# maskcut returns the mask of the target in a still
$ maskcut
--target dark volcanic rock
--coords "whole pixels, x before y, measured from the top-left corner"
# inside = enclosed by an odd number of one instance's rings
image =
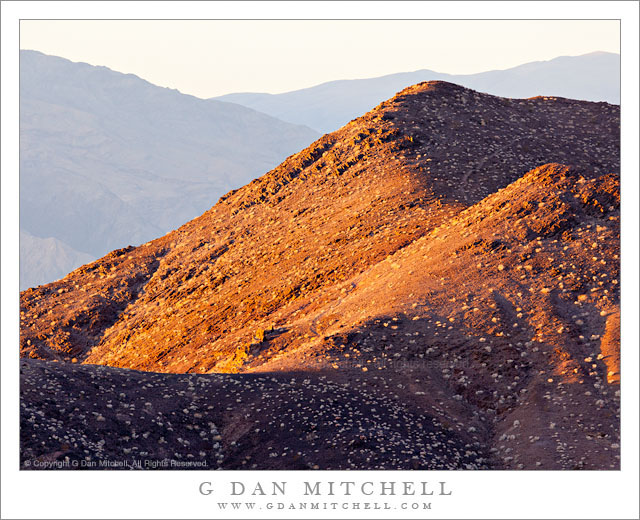
[[[372,394],[364,385],[334,382],[321,375],[304,373],[244,375],[171,375],[104,367],[49,363],[35,360],[23,360],[21,364],[21,467],[27,469],[365,469],[479,469],[487,467],[486,448],[446,428],[432,417],[418,414],[392,398]]]

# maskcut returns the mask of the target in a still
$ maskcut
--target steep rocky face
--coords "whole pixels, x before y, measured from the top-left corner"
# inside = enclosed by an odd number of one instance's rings
[[[226,196],[202,216],[163,237],[137,248],[125,248],[79,269],[57,283],[21,293],[21,356],[163,372],[194,372],[191,381],[210,372],[240,372],[239,379],[301,372],[340,385],[352,385],[438,423],[437,431],[450,433],[474,455],[462,464],[454,449],[439,467],[541,468],[548,469],[615,468],[619,463],[619,112],[613,105],[546,98],[510,100],[480,94],[447,83],[433,82],[411,87],[335,133],[326,136],[256,181]],[[268,434],[246,430],[236,441],[244,446],[262,443]],[[31,360],[25,367],[36,372],[40,365]],[[229,406],[217,422],[230,420]],[[87,381],[83,366],[74,376]],[[254,464],[272,468],[265,459]]]
[[[236,349],[251,345],[257,329],[272,327],[287,328],[281,317],[287,314],[300,318],[337,297],[349,279],[421,237],[467,207],[508,184],[533,167],[551,161],[584,166],[601,173],[618,170],[618,108],[610,105],[544,98],[514,101],[481,94],[447,83],[433,82],[408,88],[367,115],[326,136],[259,179],[225,197],[207,213],[166,236],[135,249],[119,251],[78,270],[60,282],[22,293],[23,325],[21,343],[24,354],[42,358],[59,357],[144,369],[177,372],[219,370],[236,357]]]

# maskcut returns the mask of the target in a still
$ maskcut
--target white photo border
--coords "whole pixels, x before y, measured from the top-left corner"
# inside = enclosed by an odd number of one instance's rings
[[[2,329],[1,333],[2,379],[2,518],[300,518],[427,518],[638,518],[638,206],[638,2],[194,2],[160,2],[2,2],[2,177],[2,279]],[[281,471],[205,472],[198,471],[94,472],[19,472],[18,389],[19,300],[18,283],[18,115],[19,19],[242,19],[248,16],[255,19],[459,19],[461,14],[467,19],[617,19],[621,20],[622,112],[622,363],[622,458],[620,471],[572,472],[540,471],[349,471],[313,472]],[[231,481],[243,481],[250,490],[255,482],[286,481],[289,489],[285,502],[309,501],[298,484],[303,481],[446,482],[451,496],[359,498],[399,507],[392,510],[306,510],[266,509],[266,502],[281,502],[281,497],[257,497],[265,509],[251,512],[245,509],[220,511],[216,503],[235,499],[229,495]],[[402,509],[401,502],[431,502],[431,510]],[[201,495],[198,489],[201,482],[211,482],[212,495]],[[359,501],[338,496],[335,501]]]

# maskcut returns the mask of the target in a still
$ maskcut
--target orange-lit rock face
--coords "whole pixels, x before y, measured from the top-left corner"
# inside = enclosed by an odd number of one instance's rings
[[[620,311],[615,311],[607,317],[605,331],[600,343],[600,347],[602,359],[607,368],[607,381],[611,384],[620,384]]]
[[[306,373],[396,399],[413,412],[435,418],[446,431],[455,432],[457,442],[494,448],[474,458],[475,467],[518,468],[617,468],[613,441],[618,433],[618,396],[604,390],[619,372],[619,337],[614,316],[619,312],[619,110],[616,106],[551,98],[512,100],[485,95],[439,81],[412,86],[362,117],[320,140],[248,185],[224,197],[204,215],[144,246],[116,251],[54,283],[21,294],[21,356],[163,372]],[[241,442],[257,442],[242,415],[215,419]],[[579,442],[577,448],[558,457],[557,445]]]

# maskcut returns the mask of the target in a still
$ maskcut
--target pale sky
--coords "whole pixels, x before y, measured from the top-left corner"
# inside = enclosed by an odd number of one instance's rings
[[[546,60],[565,55],[575,56],[595,51],[619,52],[619,21],[560,20],[486,21],[475,20],[429,21],[412,20],[400,21],[363,20],[359,21],[179,20],[23,20],[20,26],[20,47],[95,65],[103,65],[120,72],[135,74],[155,84],[204,98],[235,92],[262,92],[277,93],[308,87],[330,80],[374,77],[392,73],[428,69],[444,73],[465,74],[507,68],[532,61]]]

